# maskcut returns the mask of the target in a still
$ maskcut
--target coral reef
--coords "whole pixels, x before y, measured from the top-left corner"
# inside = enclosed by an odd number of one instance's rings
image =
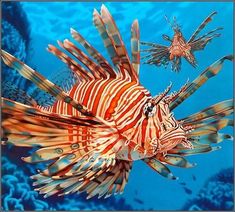
[[[193,199],[188,201],[183,208],[183,210],[232,210],[234,209],[233,186],[233,181],[234,177],[233,172],[233,168],[227,168],[229,169],[224,169],[222,170],[217,174],[213,176],[208,179],[203,187],[199,192],[197,196]]]
[[[21,61],[25,62],[29,53],[30,39],[30,32],[29,23],[26,14],[22,8],[20,2],[3,2],[2,5],[2,46],[1,48],[12,54],[21,60]],[[32,84],[27,80],[23,79],[16,71],[10,69],[3,64],[2,81],[13,82],[18,87],[25,90]],[[5,97],[7,97],[7,91],[2,94]]]
[[[18,210],[22,211],[27,210],[88,210],[132,210],[131,206],[127,204],[123,198],[119,198],[111,197],[107,199],[102,199],[94,198],[87,200],[85,194],[73,194],[61,197],[55,196],[44,199],[38,192],[34,191],[32,185],[33,183],[29,176],[35,173],[35,168],[28,164],[23,163],[19,159],[16,164],[13,164],[9,158],[13,157],[13,155],[9,155],[7,159],[6,155],[2,157],[2,177],[1,181],[2,185],[2,210]],[[26,149],[21,151],[26,152]]]

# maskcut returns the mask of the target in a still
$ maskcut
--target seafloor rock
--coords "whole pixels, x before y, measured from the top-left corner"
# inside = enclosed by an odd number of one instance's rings
[[[230,211],[234,209],[234,204],[233,199],[234,201],[233,192],[233,181],[234,177],[233,172],[233,168],[227,168],[229,169],[224,169],[222,170],[217,174],[213,176],[208,179],[203,187],[195,198],[188,201],[183,208],[183,210],[230,210]]]

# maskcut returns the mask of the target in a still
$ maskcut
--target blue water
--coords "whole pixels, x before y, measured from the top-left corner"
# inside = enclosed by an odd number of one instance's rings
[[[163,44],[167,45],[168,43],[162,39],[161,35],[166,34],[171,37],[173,34],[172,30],[165,20],[164,15],[171,19],[175,16],[182,29],[184,36],[188,39],[204,18],[214,11],[219,12],[203,31],[206,32],[219,26],[223,26],[222,36],[214,39],[206,47],[204,51],[196,52],[196,56],[199,67],[196,69],[183,60],[181,72],[179,74],[171,72],[169,66],[167,69],[146,65],[141,65],[140,74],[140,80],[143,85],[150,90],[151,94],[155,95],[163,91],[172,81],[173,85],[173,91],[179,89],[188,79],[191,81],[196,77],[207,67],[222,56],[233,53],[233,3],[181,2],[176,3],[168,2],[105,2],[105,4],[113,16],[128,50],[130,49],[130,30],[131,24],[134,19],[138,19],[140,24],[141,40]],[[176,210],[180,210],[187,201],[195,197],[208,178],[225,168],[233,167],[233,141],[226,141],[221,143],[222,149],[218,151],[202,155],[188,157],[190,161],[195,162],[198,164],[195,168],[189,169],[183,169],[170,167],[174,174],[179,177],[179,181],[170,181],[161,177],[155,172],[141,162],[135,162],[127,185],[124,192],[121,196],[133,209]],[[93,2],[86,3],[74,2],[49,3],[25,2],[21,2],[22,6],[27,15],[31,31],[30,35],[31,39],[29,65],[38,69],[43,75],[48,76],[59,70],[64,64],[45,50],[48,43],[56,45],[56,40],[62,40],[66,38],[72,39],[69,32],[70,26],[78,31],[96,48],[107,58],[108,57],[98,33],[92,23],[92,12],[95,7],[98,11],[103,3]],[[226,61],[221,72],[202,87],[174,111],[175,115],[178,119],[194,113],[220,101],[233,97],[233,64]],[[186,192],[181,183],[185,183],[190,192]],[[232,134],[232,129],[228,128],[224,132]],[[44,201],[50,204],[50,199]],[[114,198],[118,199],[121,197],[117,196]]]

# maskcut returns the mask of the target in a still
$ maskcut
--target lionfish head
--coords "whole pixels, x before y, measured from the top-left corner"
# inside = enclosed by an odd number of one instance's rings
[[[187,133],[193,129],[190,127],[184,127],[183,122],[175,120],[174,114],[170,111],[169,104],[169,95],[167,96],[173,84],[170,84],[164,92],[151,99],[144,105],[143,112],[147,119],[152,119],[153,125],[147,129],[153,133],[149,133],[157,136],[151,138],[150,145],[155,147],[155,153],[164,153],[173,148],[177,145],[180,144],[188,148],[193,148],[190,142],[187,138]],[[152,132],[158,132],[156,134]]]

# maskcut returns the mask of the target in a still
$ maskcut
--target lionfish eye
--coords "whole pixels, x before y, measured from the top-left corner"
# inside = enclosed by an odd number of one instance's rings
[[[151,117],[155,114],[156,110],[156,106],[152,103],[148,102],[149,103],[146,103],[143,109],[143,111],[146,116],[147,117]]]

